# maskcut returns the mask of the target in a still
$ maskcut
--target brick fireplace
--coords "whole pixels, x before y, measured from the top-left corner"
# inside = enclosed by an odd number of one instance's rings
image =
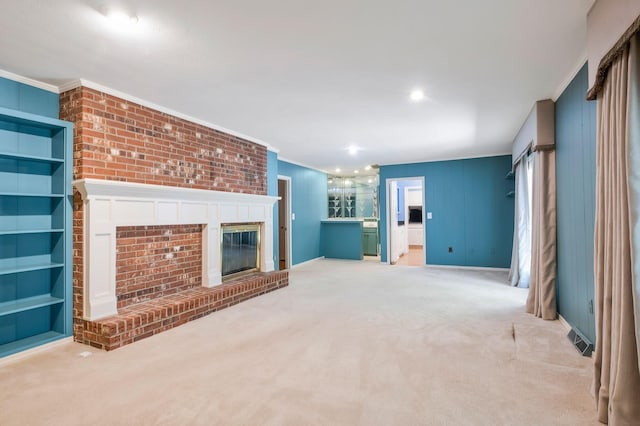
[[[132,102],[89,87],[83,84],[60,95],[61,118],[74,122],[74,339],[109,350],[148,336],[249,298],[288,285],[287,272],[273,272],[273,205],[277,198],[266,196],[266,149],[263,145]],[[260,255],[258,272],[222,283],[220,245],[222,224],[255,223],[260,225]]]

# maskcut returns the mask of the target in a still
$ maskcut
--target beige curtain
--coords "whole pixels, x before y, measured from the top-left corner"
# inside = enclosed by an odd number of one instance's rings
[[[547,147],[546,149],[536,151],[533,155],[533,188],[532,211],[532,232],[531,275],[530,288],[527,303],[527,312],[546,320],[555,320],[557,315],[556,304],[556,183],[555,150]]]
[[[596,167],[595,282],[596,326],[596,348],[594,358],[594,386],[599,420],[614,425],[640,425],[640,369],[636,336],[636,312],[632,272],[634,256],[631,243],[630,224],[628,151],[629,135],[629,68],[638,51],[637,35],[630,53],[628,45],[610,67],[602,90],[598,95],[598,123]],[[632,78],[640,78],[637,74]]]

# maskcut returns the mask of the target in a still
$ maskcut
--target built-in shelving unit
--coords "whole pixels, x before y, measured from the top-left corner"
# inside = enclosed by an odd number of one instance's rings
[[[328,190],[328,218],[352,218],[357,216],[356,205],[356,200],[355,183],[353,178],[333,177],[329,179]]]
[[[71,173],[72,123],[0,107],[0,357],[71,335]]]

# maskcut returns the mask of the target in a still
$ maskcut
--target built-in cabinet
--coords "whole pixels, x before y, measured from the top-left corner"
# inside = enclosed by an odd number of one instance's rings
[[[378,211],[378,197],[377,176],[353,176],[349,177],[339,176],[329,176],[328,181],[328,218],[352,218],[377,217]]]
[[[0,108],[0,357],[71,335],[71,229],[72,123],[4,108]]]

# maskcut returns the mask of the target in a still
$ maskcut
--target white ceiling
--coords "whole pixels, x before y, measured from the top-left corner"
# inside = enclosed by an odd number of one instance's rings
[[[280,151],[280,157],[324,170],[361,168],[368,163],[391,164],[508,153],[512,141],[535,100],[553,97],[584,61],[586,48],[586,13],[594,0],[271,0],[195,1],[141,0],[117,1],[99,0],[0,0],[0,69],[56,85],[83,78],[176,111],[233,130],[269,144]],[[126,34],[112,29],[101,13],[105,6],[119,5],[139,16],[137,30]],[[409,102],[409,92],[415,88],[423,88],[428,99],[420,103]],[[363,150],[351,157],[345,148],[353,143]]]

